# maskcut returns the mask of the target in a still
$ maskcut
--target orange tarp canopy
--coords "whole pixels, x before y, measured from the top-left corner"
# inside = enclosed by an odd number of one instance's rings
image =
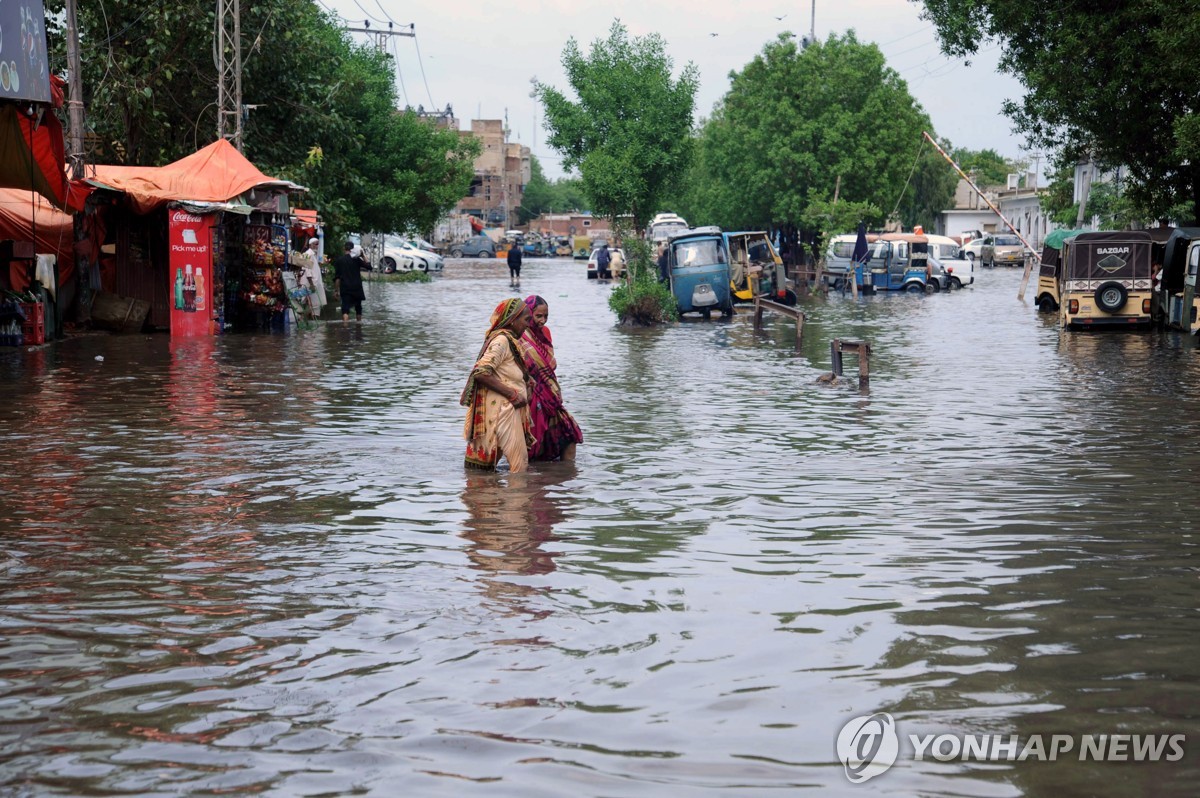
[[[159,167],[96,165],[85,182],[92,187],[103,187],[123,192],[127,195],[131,207],[136,213],[145,214],[172,201],[227,202],[258,186],[285,188],[297,188],[294,184],[269,177],[264,174],[223,138],[204,148],[175,162]]]
[[[57,254],[60,268],[59,279],[63,283],[70,279],[73,269],[73,216],[55,209],[46,198],[32,191],[0,187],[0,240],[9,239],[34,242],[36,253]],[[25,263],[14,262],[10,267],[9,282],[15,289],[22,290],[28,283]]]

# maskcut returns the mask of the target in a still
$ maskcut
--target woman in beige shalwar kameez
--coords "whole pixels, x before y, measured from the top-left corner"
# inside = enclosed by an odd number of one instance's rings
[[[502,301],[492,315],[484,343],[460,400],[467,410],[464,426],[464,438],[467,442],[465,462],[468,467],[493,470],[502,454],[508,459],[511,473],[526,471],[528,464],[528,451],[533,442],[530,431],[528,374],[519,342],[529,323],[530,315],[525,303],[518,298]]]

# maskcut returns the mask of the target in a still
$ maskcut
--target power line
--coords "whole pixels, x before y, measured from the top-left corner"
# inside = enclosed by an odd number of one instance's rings
[[[434,103],[425,72],[423,62],[423,58],[420,51],[419,40],[414,36],[413,38],[418,57],[418,62],[421,72],[422,78],[426,88],[431,107],[436,108],[436,103]]]
[[[390,22],[390,17],[386,20],[382,20],[375,17],[370,14],[358,1],[359,0],[354,0],[355,5],[366,15],[368,19],[381,23]]]
[[[400,83],[406,107],[411,105],[409,101],[405,84],[403,78],[399,60],[398,46],[393,38],[391,42],[394,56],[393,62],[396,76]]]

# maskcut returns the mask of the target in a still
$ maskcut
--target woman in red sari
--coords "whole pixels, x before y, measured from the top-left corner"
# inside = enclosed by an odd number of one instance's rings
[[[536,441],[529,449],[529,460],[574,460],[576,444],[584,440],[579,426],[564,406],[560,387],[556,375],[556,363],[550,330],[545,326],[548,318],[548,303],[542,298],[533,294],[524,301],[532,317],[521,339],[526,369],[530,376],[531,398],[530,407],[532,434]]]

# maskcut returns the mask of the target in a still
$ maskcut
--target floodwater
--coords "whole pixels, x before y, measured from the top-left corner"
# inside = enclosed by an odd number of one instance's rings
[[[541,464],[525,477],[465,473],[458,397],[494,305],[509,292],[503,262],[453,261],[431,285],[371,284],[366,322],[290,335],[231,335],[211,342],[94,335],[0,357],[0,794],[169,795],[173,794],[634,796],[735,795],[767,790],[824,795],[1194,795],[1200,783],[1199,496],[1200,356],[1193,341],[1160,333],[1065,334],[1016,300],[1019,271],[984,271],[973,288],[946,295],[811,299],[802,356],[792,353],[793,325],[777,316],[757,335],[750,315],[642,331],[615,327],[604,286],[585,279],[580,262],[527,261],[524,289],[548,298],[566,400],[587,436],[576,464]],[[1173,762],[915,761],[907,734],[1119,734],[1187,734],[1185,757]],[[843,723],[878,711],[892,714],[902,737],[896,766],[869,782],[851,784],[834,747]],[[873,346],[871,390],[818,384],[834,337],[865,339]]]

